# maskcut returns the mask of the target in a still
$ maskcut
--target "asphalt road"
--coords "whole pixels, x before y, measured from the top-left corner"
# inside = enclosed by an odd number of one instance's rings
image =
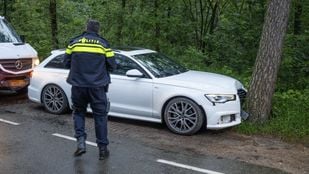
[[[109,158],[103,161],[98,161],[98,150],[95,146],[94,123],[90,114],[86,119],[86,126],[88,137],[87,153],[80,157],[73,157],[73,153],[76,147],[76,143],[72,140],[73,130],[73,126],[70,114],[62,115],[55,115],[49,114],[39,105],[29,102],[25,94],[0,93],[0,173],[14,174],[19,173],[96,173],[111,173],[120,174],[124,173],[141,174],[155,174],[159,173],[166,174],[206,173],[213,174],[218,173],[235,174],[246,173],[255,174],[270,174],[285,173],[280,170],[251,164],[235,160],[227,159],[218,156],[203,154],[199,153],[198,148],[205,145],[195,140],[190,141],[190,137],[171,134],[163,125],[120,119],[109,119],[109,135],[110,143],[109,148],[111,153]],[[185,148],[184,143],[195,143],[193,148]],[[165,141],[169,141],[168,145],[164,143]]]

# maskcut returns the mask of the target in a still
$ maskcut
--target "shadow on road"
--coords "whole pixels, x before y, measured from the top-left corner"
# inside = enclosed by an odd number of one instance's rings
[[[0,103],[1,105],[12,104],[24,102],[26,99],[27,101],[27,92],[25,91],[21,92],[17,92],[8,90],[0,90]]]

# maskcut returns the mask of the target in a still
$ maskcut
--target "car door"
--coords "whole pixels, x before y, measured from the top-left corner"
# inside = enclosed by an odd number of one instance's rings
[[[41,69],[41,73],[43,73],[45,74],[41,76],[45,78],[43,79],[48,82],[45,83],[52,83],[56,84],[64,90],[66,94],[70,104],[71,104],[70,98],[71,94],[71,85],[66,82],[68,76],[69,70],[70,69],[65,68],[63,62],[64,58],[64,54],[60,54],[56,56],[50,61],[45,65],[43,69]]]
[[[143,70],[138,64],[128,57],[119,54],[115,54],[115,58],[117,63],[117,68],[111,75],[111,80],[112,82],[109,89],[108,96],[111,103],[110,114],[111,115],[138,119],[138,117],[152,117],[153,95],[153,83],[151,78],[147,76],[147,75]],[[132,69],[137,69],[146,75],[143,77],[130,77],[126,76],[126,72]]]
[[[52,72],[54,78],[58,81],[63,81],[65,82],[68,76],[69,70],[70,69],[65,68],[64,64],[63,63],[64,58],[64,54],[60,54],[56,56],[51,60],[51,61],[47,63],[44,67],[47,72]]]

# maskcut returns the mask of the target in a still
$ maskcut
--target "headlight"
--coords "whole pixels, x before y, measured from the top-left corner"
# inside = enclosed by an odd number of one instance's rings
[[[208,100],[214,104],[217,103],[224,103],[229,101],[233,101],[236,100],[236,95],[228,94],[207,94],[205,95]]]
[[[37,64],[38,66],[40,62],[39,58],[33,58],[32,60],[33,64],[33,68],[37,66]]]

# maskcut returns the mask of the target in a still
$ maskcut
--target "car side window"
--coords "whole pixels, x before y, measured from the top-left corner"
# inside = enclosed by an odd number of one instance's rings
[[[66,68],[65,67],[63,62],[64,58],[64,54],[60,54],[62,55],[59,55],[54,58],[44,66],[47,68],[51,68],[62,69],[68,69]]]
[[[117,66],[117,67],[112,73],[112,74],[121,75],[125,76],[127,71],[133,69],[137,69],[141,71],[143,73],[145,73],[141,69],[137,63],[130,59],[125,56],[117,54],[115,54],[115,59]]]

